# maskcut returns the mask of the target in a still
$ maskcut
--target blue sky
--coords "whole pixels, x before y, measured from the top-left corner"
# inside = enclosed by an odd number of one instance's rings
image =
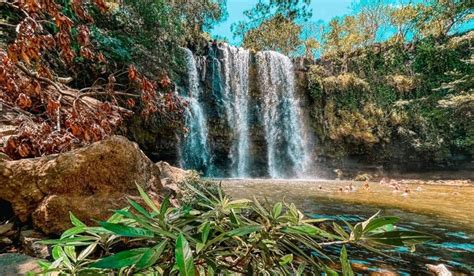
[[[231,27],[232,23],[234,23],[244,19],[243,12],[244,11],[253,7],[257,2],[257,0],[227,0],[227,4],[228,16],[227,20],[215,26],[211,33],[213,35],[218,35],[222,37],[226,37],[233,45],[237,42],[233,38]],[[352,0],[312,0],[311,6],[313,13],[312,21],[322,20],[327,22],[334,17],[345,15],[351,13],[350,7]]]

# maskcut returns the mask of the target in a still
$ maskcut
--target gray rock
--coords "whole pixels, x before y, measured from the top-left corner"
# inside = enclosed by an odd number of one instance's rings
[[[20,239],[24,252],[29,255],[40,258],[46,258],[50,256],[50,254],[47,246],[38,242],[42,240],[48,239],[45,236],[38,232],[33,230],[25,230],[20,232]]]
[[[34,272],[39,273],[41,270],[37,262],[39,260],[26,255],[14,253],[6,253],[4,254],[0,254],[0,275],[4,276],[8,276],[25,275],[29,272]]]

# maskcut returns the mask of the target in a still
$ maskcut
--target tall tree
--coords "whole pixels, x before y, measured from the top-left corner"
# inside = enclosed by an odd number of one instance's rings
[[[244,47],[253,49],[257,51],[270,50],[278,51],[286,55],[288,55],[296,49],[302,42],[300,38],[301,26],[287,19],[280,14],[279,14],[265,21],[258,27],[250,30],[245,34],[243,45]]]
[[[474,1],[468,0],[430,0],[423,5],[418,5],[418,16],[416,20],[418,30],[420,35],[424,37],[429,36],[439,37],[446,36],[453,28],[470,20],[470,15],[474,14]]]
[[[358,0],[352,4],[352,9],[356,14],[358,27],[360,28],[359,32],[364,32],[365,39],[364,40],[364,46],[374,43],[384,31],[387,26],[388,21],[387,18],[387,8],[389,7],[384,0]]]
[[[168,0],[171,4],[172,9],[180,14],[181,18],[191,35],[195,35],[204,31],[211,29],[215,23],[219,22],[225,19],[227,15],[226,4],[226,0]]]
[[[300,24],[308,20],[311,16],[311,10],[309,6],[311,0],[273,0],[267,1],[259,0],[257,4],[251,9],[244,12],[246,19],[237,23],[232,26],[234,36],[240,38],[243,42],[245,46],[254,48],[258,50],[264,49],[269,50],[278,50],[287,54],[292,50],[296,49],[301,43],[300,36],[302,28]]]
[[[394,37],[395,41],[402,43],[406,41],[408,35],[411,34],[413,35],[415,32],[415,24],[416,26],[415,20],[417,16],[418,10],[417,6],[410,3],[408,4],[402,4],[398,6],[390,7],[387,10],[389,20],[391,25],[393,25],[396,29],[396,33]]]

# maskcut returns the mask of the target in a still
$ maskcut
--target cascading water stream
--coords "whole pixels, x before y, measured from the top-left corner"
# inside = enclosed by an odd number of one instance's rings
[[[231,172],[233,177],[248,177],[248,169],[250,157],[249,154],[249,122],[248,118],[249,106],[249,83],[249,68],[250,54],[249,50],[238,48],[223,44],[221,49],[223,52],[223,56],[221,69],[223,70],[224,80],[223,98],[222,98],[226,113],[229,126],[234,133],[234,137],[229,155],[231,160]]]
[[[211,46],[208,58],[195,59],[191,50],[185,49],[188,73],[188,88],[185,96],[189,103],[186,115],[186,125],[188,131],[181,143],[181,166],[201,171],[207,176],[226,176],[242,178],[267,175],[273,178],[307,177],[311,163],[310,152],[308,148],[306,131],[299,101],[295,94],[295,79],[292,61],[288,57],[273,51],[258,52],[255,57],[256,75],[251,74],[254,79],[250,80],[251,56],[248,50],[227,45]],[[252,97],[250,93],[250,84],[253,80],[252,87]],[[199,68],[195,65],[199,62]]]
[[[182,96],[188,101],[188,108],[186,109],[185,120],[185,124],[188,131],[181,144],[181,167],[188,169],[193,169],[207,173],[211,170],[210,152],[207,139],[208,137],[208,129],[204,111],[200,102],[201,92],[201,88],[199,84],[199,76],[194,57],[192,52],[188,49],[184,48],[188,74],[188,84],[187,95]]]
[[[256,56],[257,63],[258,79],[263,99],[262,108],[266,142],[267,142],[267,155],[269,175],[273,178],[304,177],[308,170],[309,164],[311,159],[304,134],[301,111],[299,106],[299,102],[295,96],[295,86],[293,65],[290,59],[286,56],[276,52],[270,51],[258,52]]]

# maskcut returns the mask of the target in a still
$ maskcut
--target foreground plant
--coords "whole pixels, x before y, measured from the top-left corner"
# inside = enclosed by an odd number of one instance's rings
[[[90,273],[106,274],[113,272],[123,275],[137,273],[151,275],[208,275],[232,273],[243,273],[253,275],[299,275],[324,272],[330,275],[337,275],[335,267],[341,267],[340,271],[344,275],[353,275],[347,256],[346,245],[360,246],[369,250],[383,246],[412,246],[434,238],[432,236],[412,231],[399,230],[393,224],[399,220],[395,217],[379,217],[378,213],[367,220],[353,225],[346,223],[345,227],[323,219],[308,219],[292,204],[281,202],[271,205],[266,201],[264,205],[257,200],[231,200],[218,188],[217,194],[189,185],[189,189],[196,195],[197,201],[193,208],[188,206],[172,207],[169,200],[165,199],[159,208],[139,186],[142,204],[129,199],[130,207],[118,211],[108,220],[100,223],[100,227],[88,227],[71,213],[71,220],[74,227],[64,232],[59,239],[42,242],[53,246],[53,262],[39,262],[45,275],[55,272],[71,275]],[[330,256],[336,250],[340,250],[340,266],[335,265]]]

